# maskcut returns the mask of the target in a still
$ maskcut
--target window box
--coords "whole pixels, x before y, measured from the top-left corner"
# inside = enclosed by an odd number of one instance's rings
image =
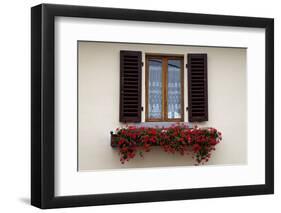
[[[119,149],[120,159],[121,163],[128,161],[136,156],[138,152],[142,158],[143,156],[142,151],[149,152],[153,146],[161,146],[165,152],[172,153],[178,153],[182,155],[191,153],[197,164],[203,163],[208,161],[211,156],[211,152],[215,150],[215,146],[220,142],[222,138],[220,132],[213,128],[199,128],[196,126],[192,128],[184,124],[178,124],[166,127],[163,125],[162,127],[144,126],[128,126],[124,128],[116,129],[115,133],[111,132],[111,146]]]

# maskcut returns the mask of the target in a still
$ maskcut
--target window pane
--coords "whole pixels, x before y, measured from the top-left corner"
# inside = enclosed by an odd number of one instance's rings
[[[157,119],[161,119],[162,109],[162,60],[160,59],[151,59],[148,61],[149,69],[149,89],[148,93],[149,99],[149,106],[148,117],[151,118]]]
[[[181,69],[181,60],[168,60],[168,98],[167,102],[168,106],[168,118],[171,119],[181,118]]]

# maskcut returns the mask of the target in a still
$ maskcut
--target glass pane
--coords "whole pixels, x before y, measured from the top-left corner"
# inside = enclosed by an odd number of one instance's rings
[[[148,90],[149,101],[148,105],[149,109],[148,114],[149,118],[160,119],[161,119],[162,109],[162,60],[160,59],[151,59],[148,61],[149,71],[149,92]]]
[[[181,69],[181,60],[180,60],[174,59],[176,60],[168,60],[168,98],[167,102],[168,106],[168,118],[170,119],[174,119],[181,118]]]

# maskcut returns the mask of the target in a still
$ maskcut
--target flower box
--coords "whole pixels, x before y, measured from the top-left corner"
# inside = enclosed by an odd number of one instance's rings
[[[196,159],[197,164],[203,163],[208,161],[211,156],[211,152],[215,150],[215,146],[220,142],[222,138],[220,132],[213,128],[198,128],[196,125],[194,128],[190,128],[188,125],[183,124],[179,124],[166,127],[161,127],[128,126],[124,128],[117,128],[115,133],[111,132],[111,146],[118,148],[120,157],[121,164],[135,157],[138,152],[141,157],[143,157],[143,152],[149,152],[153,146],[161,146],[165,152],[174,154],[178,153],[182,155],[189,154],[191,151],[192,157]]]
[[[113,134],[113,132],[111,132],[111,147],[115,148],[119,145],[117,145],[118,135],[117,134]]]

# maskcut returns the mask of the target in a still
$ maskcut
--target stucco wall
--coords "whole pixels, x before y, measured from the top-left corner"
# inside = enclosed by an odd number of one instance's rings
[[[223,135],[222,143],[218,145],[208,165],[227,164],[243,164],[247,163],[247,126],[246,119],[247,115],[246,54],[246,49],[238,48],[226,48],[204,47],[184,46],[113,43],[91,42],[79,41],[78,46],[78,114],[79,118],[78,129],[78,169],[81,171],[103,169],[133,168],[179,166],[193,165],[193,161],[190,156],[173,155],[165,153],[158,148],[154,148],[151,152],[144,154],[144,159],[138,157],[123,165],[119,161],[119,157],[117,151],[110,146],[110,132],[123,124],[119,123],[119,54],[120,50],[135,50],[142,51],[144,61],[145,53],[157,53],[180,54],[184,55],[184,64],[186,64],[186,53],[208,53],[208,75],[209,121],[197,124],[200,126],[205,126],[217,128]],[[184,110],[187,106],[187,71],[185,68],[184,73]],[[143,88],[142,105],[145,106],[145,87],[144,85],[145,73],[143,69]],[[145,108],[141,115],[144,122],[145,114]],[[188,119],[186,110],[184,116],[186,122]]]

